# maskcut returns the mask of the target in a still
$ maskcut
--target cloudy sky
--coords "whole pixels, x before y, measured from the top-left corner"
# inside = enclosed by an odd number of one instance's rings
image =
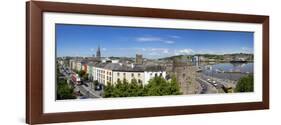
[[[57,56],[90,56],[96,53],[98,45],[100,45],[102,57],[115,56],[135,57],[136,53],[142,54],[146,58],[159,58],[176,55],[210,54],[243,53],[253,53],[253,33],[249,32],[234,32],[218,31],[196,30],[163,29],[157,28],[145,28],[123,27],[98,26],[80,25],[74,25],[56,24],[56,38]]]

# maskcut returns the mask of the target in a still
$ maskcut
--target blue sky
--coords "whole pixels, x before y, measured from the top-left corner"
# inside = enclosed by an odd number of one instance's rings
[[[183,54],[183,55],[202,54],[215,54],[240,53],[253,53],[253,32],[233,32],[219,31],[197,30],[162,29],[158,28],[147,28],[125,27],[98,26],[86,25],[78,25],[56,24],[56,32],[57,56],[90,56],[96,53],[98,45],[100,45],[102,57],[106,57],[110,56],[135,57],[136,53],[142,54],[146,58],[158,58]]]

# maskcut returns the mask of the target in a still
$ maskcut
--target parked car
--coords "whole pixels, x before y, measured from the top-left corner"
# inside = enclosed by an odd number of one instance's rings
[[[98,84],[95,86],[95,90],[98,91],[102,90],[103,88],[103,84]]]

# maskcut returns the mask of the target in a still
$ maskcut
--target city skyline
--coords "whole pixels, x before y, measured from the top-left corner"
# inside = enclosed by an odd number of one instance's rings
[[[253,53],[253,32],[217,31],[202,30],[178,29],[143,28],[127,27],[97,26],[83,25],[56,24],[56,39],[57,55],[58,57],[69,56],[91,56],[96,54],[98,46],[100,46],[101,54],[102,57],[108,57],[112,56],[119,57],[135,57],[136,54],[142,54],[144,58],[160,58],[178,55],[208,54],[220,54],[243,53]]]

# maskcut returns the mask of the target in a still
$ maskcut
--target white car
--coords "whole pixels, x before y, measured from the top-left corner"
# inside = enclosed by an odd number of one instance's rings
[[[212,81],[212,84],[215,86],[219,85],[217,84],[216,81]]]

